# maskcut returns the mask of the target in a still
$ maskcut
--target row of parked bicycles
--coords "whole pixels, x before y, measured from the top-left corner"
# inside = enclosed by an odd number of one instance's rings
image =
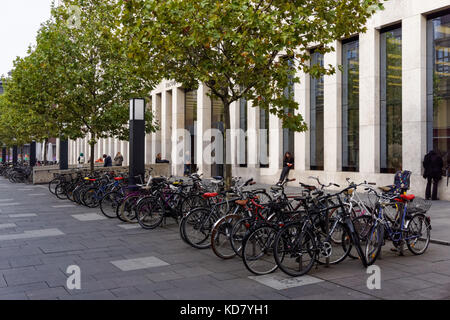
[[[253,179],[246,180],[234,176],[231,188],[226,189],[223,177],[204,178],[196,173],[182,179],[171,177],[155,177],[149,172],[144,184],[141,177],[131,179],[142,183],[132,183],[126,174],[119,175],[112,172],[90,174],[80,171],[75,174],[59,175],[49,183],[49,190],[60,199],[67,199],[91,208],[98,207],[107,218],[117,218],[124,222],[137,223],[144,229],[154,229],[166,223],[167,218],[174,219],[178,224],[180,238],[193,248],[202,249],[211,248],[215,255],[222,259],[240,258],[247,269],[255,275],[267,274],[279,269],[291,276],[300,276],[308,273],[314,265],[337,264],[348,258],[359,259],[365,268],[377,260],[386,241],[391,241],[400,255],[406,247],[415,255],[423,254],[429,246],[431,229],[430,218],[427,213],[432,203],[406,193],[410,180],[380,188],[369,182],[356,183],[347,178],[347,185],[342,187],[335,183],[323,184],[317,177],[310,177],[314,185],[300,182],[297,192],[286,192],[286,186],[293,183],[296,179],[286,179],[283,183],[269,188],[256,188]]]
[[[8,179],[12,183],[32,183],[32,176],[33,172],[31,167],[27,165],[18,163],[17,164],[9,163],[0,163],[0,175]]]

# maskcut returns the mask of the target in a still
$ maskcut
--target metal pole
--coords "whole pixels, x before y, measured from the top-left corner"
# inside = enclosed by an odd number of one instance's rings
[[[18,148],[17,146],[13,146],[13,150],[12,161],[14,165],[17,164],[18,156]]]
[[[130,120],[129,124],[130,134],[129,148],[130,172],[130,180],[131,184],[140,183],[145,179],[145,120]],[[142,176],[142,181],[139,181],[139,178],[134,179],[138,176]]]
[[[67,170],[68,168],[68,140],[66,139],[60,138],[59,153],[59,161],[60,159],[59,165],[59,169],[62,170]]]
[[[36,165],[36,143],[34,140],[30,145],[30,166],[33,167]]]

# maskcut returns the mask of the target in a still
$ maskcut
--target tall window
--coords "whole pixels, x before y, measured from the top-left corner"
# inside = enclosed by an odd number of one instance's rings
[[[440,153],[443,157],[444,165],[450,165],[450,62],[450,15],[449,13],[433,18],[428,21],[428,27],[427,82],[427,100],[428,110],[427,114],[428,150],[434,149]]]
[[[196,168],[195,159],[195,139],[197,116],[197,90],[185,90],[185,128],[190,134],[190,149],[188,150],[191,161],[191,172],[194,172]]]
[[[380,147],[380,171],[383,173],[394,173],[402,168],[402,34],[401,27],[385,31],[381,33],[381,98],[380,130],[381,136]]]
[[[324,81],[323,76],[317,78],[311,77],[311,83],[310,88],[311,92],[310,126],[310,166],[311,170],[324,170]],[[323,55],[318,52],[313,52],[311,55],[311,61],[312,65],[318,64],[323,66]]]
[[[259,136],[260,142],[260,167],[263,168],[268,168],[269,166],[269,136],[270,138],[269,131],[269,113],[266,109],[260,108],[260,132]]]
[[[289,151],[293,156],[294,154],[294,132],[291,130],[287,128],[283,128],[283,158],[285,153]],[[289,76],[290,81],[289,82],[288,86],[284,89],[284,96],[289,99],[293,99],[294,95],[294,84],[292,80],[293,76]],[[294,113],[294,109],[290,108],[285,108],[285,112],[286,114],[290,113],[292,114]],[[293,62],[291,59],[286,60],[292,70],[293,67]]]
[[[342,81],[342,140],[342,171],[359,171],[359,42],[357,39],[348,41],[343,44],[342,62],[343,66]]]
[[[248,126],[247,125],[247,103],[246,99],[242,98],[239,103],[239,128],[244,132],[245,136],[243,139],[240,136],[239,140],[244,142],[243,145],[239,142],[239,151],[240,155],[238,155],[238,159],[242,160],[241,161],[237,163],[242,167],[247,167],[247,143],[248,145],[247,134],[246,136]]]

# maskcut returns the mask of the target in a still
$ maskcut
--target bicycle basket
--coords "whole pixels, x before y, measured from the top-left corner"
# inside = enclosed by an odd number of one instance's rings
[[[413,201],[408,204],[407,211],[408,214],[421,213],[425,213],[431,208],[432,202],[429,200],[424,199],[420,198],[415,198]]]

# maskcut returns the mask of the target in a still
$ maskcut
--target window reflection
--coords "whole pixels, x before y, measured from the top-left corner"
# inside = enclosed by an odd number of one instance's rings
[[[434,149],[440,152],[443,157],[445,164],[450,165],[449,155],[450,147],[450,14],[442,16],[428,21],[428,83],[427,87],[428,107],[428,149]]]
[[[324,79],[323,76],[318,78],[311,77],[311,83],[310,87],[311,93],[310,126],[310,166],[311,170],[324,170]],[[318,64],[323,67],[323,54],[314,51],[311,55],[311,61],[312,65]]]
[[[381,109],[380,120],[381,126],[380,157],[380,171],[383,173],[394,173],[402,168],[402,47],[401,28],[392,30],[381,33]]]
[[[342,171],[359,171],[359,40],[355,40],[343,44],[343,92],[342,115],[342,150],[343,154]]]

